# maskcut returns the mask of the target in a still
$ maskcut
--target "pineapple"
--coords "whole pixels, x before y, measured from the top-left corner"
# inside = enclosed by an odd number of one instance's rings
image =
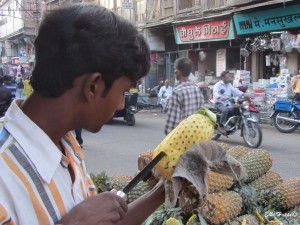
[[[251,214],[247,214],[240,216],[229,222],[224,225],[239,225],[243,224],[243,221],[247,222],[244,224],[247,225],[259,225],[259,221],[256,216],[255,216]]]
[[[270,153],[268,151],[260,149],[258,149],[250,152],[241,158],[242,169],[243,171],[243,177],[242,181],[246,183],[253,181],[264,174],[270,169],[272,165],[272,161]]]
[[[164,224],[167,225],[181,225],[180,221],[175,218],[171,217],[170,218],[166,220]]]
[[[242,205],[243,201],[242,197],[237,193],[232,191],[227,191],[229,192],[222,192],[210,194],[208,198],[200,208],[200,211],[207,222],[212,225],[219,225],[229,221],[237,217],[240,213],[242,209]]]
[[[287,210],[292,208],[300,204],[300,177],[295,177],[284,181],[280,184],[275,187],[274,189],[280,192],[280,201],[281,209],[283,210]]]
[[[259,190],[263,190],[272,189],[277,185],[283,182],[283,180],[280,176],[280,175],[274,172],[270,171],[268,171],[268,172],[257,179],[248,184],[250,186],[255,188]]]
[[[148,150],[148,151],[141,153],[138,158],[138,169],[141,170],[147,165],[149,164],[152,158],[153,151],[152,150]]]
[[[228,189],[232,186],[234,182],[232,176],[215,172],[214,172],[210,170],[208,172],[208,189],[209,193],[210,193],[229,190]]]
[[[131,203],[132,202],[138,198],[151,190],[151,188],[148,183],[141,181],[127,194],[127,203]],[[132,179],[132,177],[130,176],[112,176],[110,180],[110,185],[111,189],[122,190]]]
[[[242,157],[249,153],[249,149],[248,148],[241,145],[236,145],[238,146],[235,146],[227,150],[227,153],[234,157],[236,160],[240,160]]]
[[[219,146],[220,146],[226,151],[227,151],[231,148],[227,143],[221,142],[219,144],[218,142]]]
[[[165,179],[171,180],[172,175],[181,155],[189,148],[194,144],[200,142],[206,141],[210,141],[214,132],[214,129],[216,118],[215,114],[210,111],[206,109],[201,109],[197,113],[190,116],[179,123],[177,127],[170,132],[165,138],[156,148],[153,153],[152,159],[162,151],[163,151],[168,155],[161,160],[156,166],[156,168]]]
[[[188,220],[186,224],[187,225],[195,225],[199,224],[198,221],[199,223],[198,216],[197,214],[193,214]]]

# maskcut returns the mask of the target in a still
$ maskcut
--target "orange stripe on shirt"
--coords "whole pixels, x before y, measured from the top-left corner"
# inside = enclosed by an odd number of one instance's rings
[[[71,143],[72,147],[74,150],[82,160],[84,159],[84,155],[77,141],[73,135],[72,136],[71,132],[69,132],[65,135],[66,137],[69,141]]]
[[[1,205],[0,206],[0,222],[2,222],[8,219],[8,217],[9,219],[8,214],[5,208]]]
[[[52,195],[58,209],[60,213],[60,214],[62,218],[65,214],[66,216],[67,211],[64,204],[63,200],[60,194],[54,181],[52,179],[49,185],[49,189]]]
[[[30,184],[30,183],[26,178],[25,176],[12,160],[9,157],[6,153],[3,153],[3,158],[6,162],[7,164],[10,168],[16,175],[21,181],[27,190],[34,208],[37,220],[38,220],[39,224],[50,224],[47,214],[42,205],[39,201],[37,197],[34,193],[34,191]]]
[[[87,185],[89,188],[89,192],[90,196],[92,196],[97,194],[96,188],[91,178],[89,177],[87,177],[86,180]]]

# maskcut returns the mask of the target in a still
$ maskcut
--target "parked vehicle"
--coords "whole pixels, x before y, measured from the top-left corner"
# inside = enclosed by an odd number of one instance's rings
[[[259,147],[262,141],[262,132],[258,121],[254,118],[252,118],[249,109],[249,102],[245,99],[238,99],[240,100],[235,100],[235,104],[229,114],[229,118],[225,124],[224,128],[220,128],[220,123],[219,125],[221,113],[214,108],[210,108],[210,110],[217,114],[217,123],[214,134],[212,139],[215,140],[219,139],[222,135],[226,136],[234,134],[237,130],[241,130],[241,135],[244,141],[249,147],[254,148]]]
[[[273,107],[273,112],[270,116],[277,130],[283,133],[290,133],[296,130],[298,127],[300,123],[300,102],[298,101],[294,101],[290,99],[280,99],[275,102],[275,103]]]
[[[123,109],[121,110],[117,110],[114,115],[113,118],[123,117],[123,118],[128,126],[134,126],[136,121],[135,118],[135,114],[137,111],[137,106],[136,108],[137,102],[137,93],[131,93],[127,92],[129,93],[125,93],[125,105]]]

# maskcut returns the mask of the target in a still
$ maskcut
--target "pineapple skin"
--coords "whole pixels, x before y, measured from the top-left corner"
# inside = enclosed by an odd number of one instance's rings
[[[243,157],[242,157],[240,161],[241,161],[243,173],[243,177],[242,181],[246,183],[252,182],[253,181],[258,178],[264,174],[268,171],[269,171],[272,165],[272,161],[270,153],[268,151],[260,149],[258,149],[250,152]]]
[[[237,217],[241,212],[243,204],[243,200],[241,196],[237,193],[232,191],[228,191],[226,192],[222,192],[210,194],[207,200],[204,204],[205,205],[201,206],[200,211],[207,222],[212,225],[220,225],[233,219]]]
[[[283,180],[278,173],[272,172],[273,171],[268,171],[268,172],[257,179],[248,184],[249,186],[257,189],[258,190],[263,190],[272,189],[276,186],[282,183],[283,181]]]
[[[216,192],[225,191],[231,188],[234,182],[234,180],[232,176],[215,172],[214,172],[210,170],[208,172],[208,192],[211,193]]]
[[[247,147],[240,145],[236,145],[238,146],[235,146],[227,150],[228,155],[229,154],[237,160],[239,161],[240,159],[249,153],[249,149]]]
[[[280,192],[280,205],[282,210],[287,210],[292,208],[300,204],[300,177],[294,177],[292,178],[291,178],[282,182],[281,184],[277,185],[274,189]]]
[[[214,132],[214,126],[210,118],[201,114],[193,114],[185,119],[179,123],[177,127],[173,129],[157,147],[153,152],[152,159],[157,155],[162,151],[163,151],[167,154],[155,167],[164,178],[171,180],[172,175],[181,155],[189,148],[194,144],[205,141],[210,141]]]

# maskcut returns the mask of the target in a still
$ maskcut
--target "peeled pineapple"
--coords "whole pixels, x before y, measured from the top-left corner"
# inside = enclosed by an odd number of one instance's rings
[[[243,177],[242,181],[246,183],[253,181],[261,176],[266,173],[270,169],[272,165],[272,161],[270,153],[268,151],[260,149],[258,149],[250,152],[241,158],[241,162],[243,171]]]
[[[168,155],[161,160],[156,166],[156,168],[165,179],[170,180],[181,155],[189,148],[194,144],[200,142],[212,140],[211,139],[214,132],[215,114],[208,110],[204,109],[205,110],[199,110],[199,113],[190,116],[179,123],[177,127],[170,132],[165,138],[157,147],[154,151],[152,159],[162,151],[163,151]]]
[[[172,217],[170,218],[169,219],[165,221],[165,225],[181,225],[179,221],[180,220],[178,220],[175,218]]]
[[[237,193],[232,191],[227,191],[229,192],[222,192],[210,194],[207,200],[204,204],[205,205],[201,206],[200,211],[202,214],[204,218],[209,224],[216,225],[220,225],[233,219],[237,217],[240,213],[242,209],[243,201],[242,197]]]
[[[198,221],[198,215],[197,214],[193,214],[188,220],[186,224],[187,225],[196,225],[200,223],[198,223],[199,219]]]

